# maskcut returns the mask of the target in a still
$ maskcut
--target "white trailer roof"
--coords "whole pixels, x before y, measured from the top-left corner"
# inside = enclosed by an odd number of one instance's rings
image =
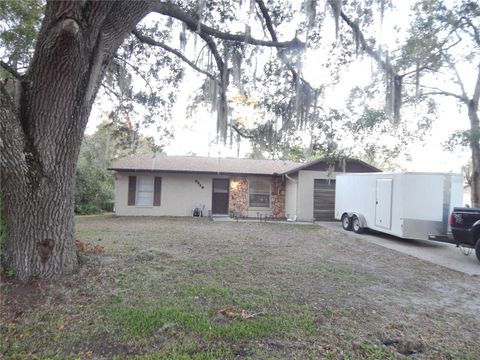
[[[361,176],[390,175],[440,175],[459,176],[463,176],[462,174],[454,173],[431,172],[373,172],[371,173],[338,173],[337,176],[356,176],[361,175]]]

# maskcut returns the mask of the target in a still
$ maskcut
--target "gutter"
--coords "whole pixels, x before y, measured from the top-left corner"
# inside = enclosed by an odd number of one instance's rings
[[[295,183],[298,183],[298,181],[292,178],[286,173],[283,175],[289,180]]]

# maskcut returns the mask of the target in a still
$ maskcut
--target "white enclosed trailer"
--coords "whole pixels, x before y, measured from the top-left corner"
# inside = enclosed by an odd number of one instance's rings
[[[366,228],[408,239],[424,239],[441,240],[449,231],[449,215],[455,206],[462,206],[463,194],[463,176],[440,173],[358,173],[337,175],[336,180],[335,207],[335,218],[342,221],[343,229],[361,232]]]

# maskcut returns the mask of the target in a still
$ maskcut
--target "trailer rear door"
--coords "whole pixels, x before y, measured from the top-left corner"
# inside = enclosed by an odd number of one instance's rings
[[[391,228],[392,197],[393,179],[376,179],[376,195],[375,218],[375,225],[382,228],[389,229]]]

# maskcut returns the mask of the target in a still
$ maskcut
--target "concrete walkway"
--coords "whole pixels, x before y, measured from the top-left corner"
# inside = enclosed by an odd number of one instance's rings
[[[367,232],[363,234],[357,234],[352,231],[344,231],[340,222],[318,222],[317,225],[332,230],[336,231],[354,239],[362,239],[375,244],[407,254],[429,262],[433,263],[461,272],[471,275],[480,275],[480,263],[477,259],[473,248],[470,256],[465,256],[460,249],[454,245],[425,240],[411,240],[403,239],[388,235],[379,233]],[[463,249],[467,251],[471,249]]]
[[[228,216],[214,216],[213,215],[212,220],[216,222],[244,222],[259,223],[278,224],[282,224],[303,225],[309,225],[311,226],[316,225],[312,222],[290,221],[275,220],[271,220],[271,219],[266,221],[263,219],[247,218],[243,218],[235,219]]]

